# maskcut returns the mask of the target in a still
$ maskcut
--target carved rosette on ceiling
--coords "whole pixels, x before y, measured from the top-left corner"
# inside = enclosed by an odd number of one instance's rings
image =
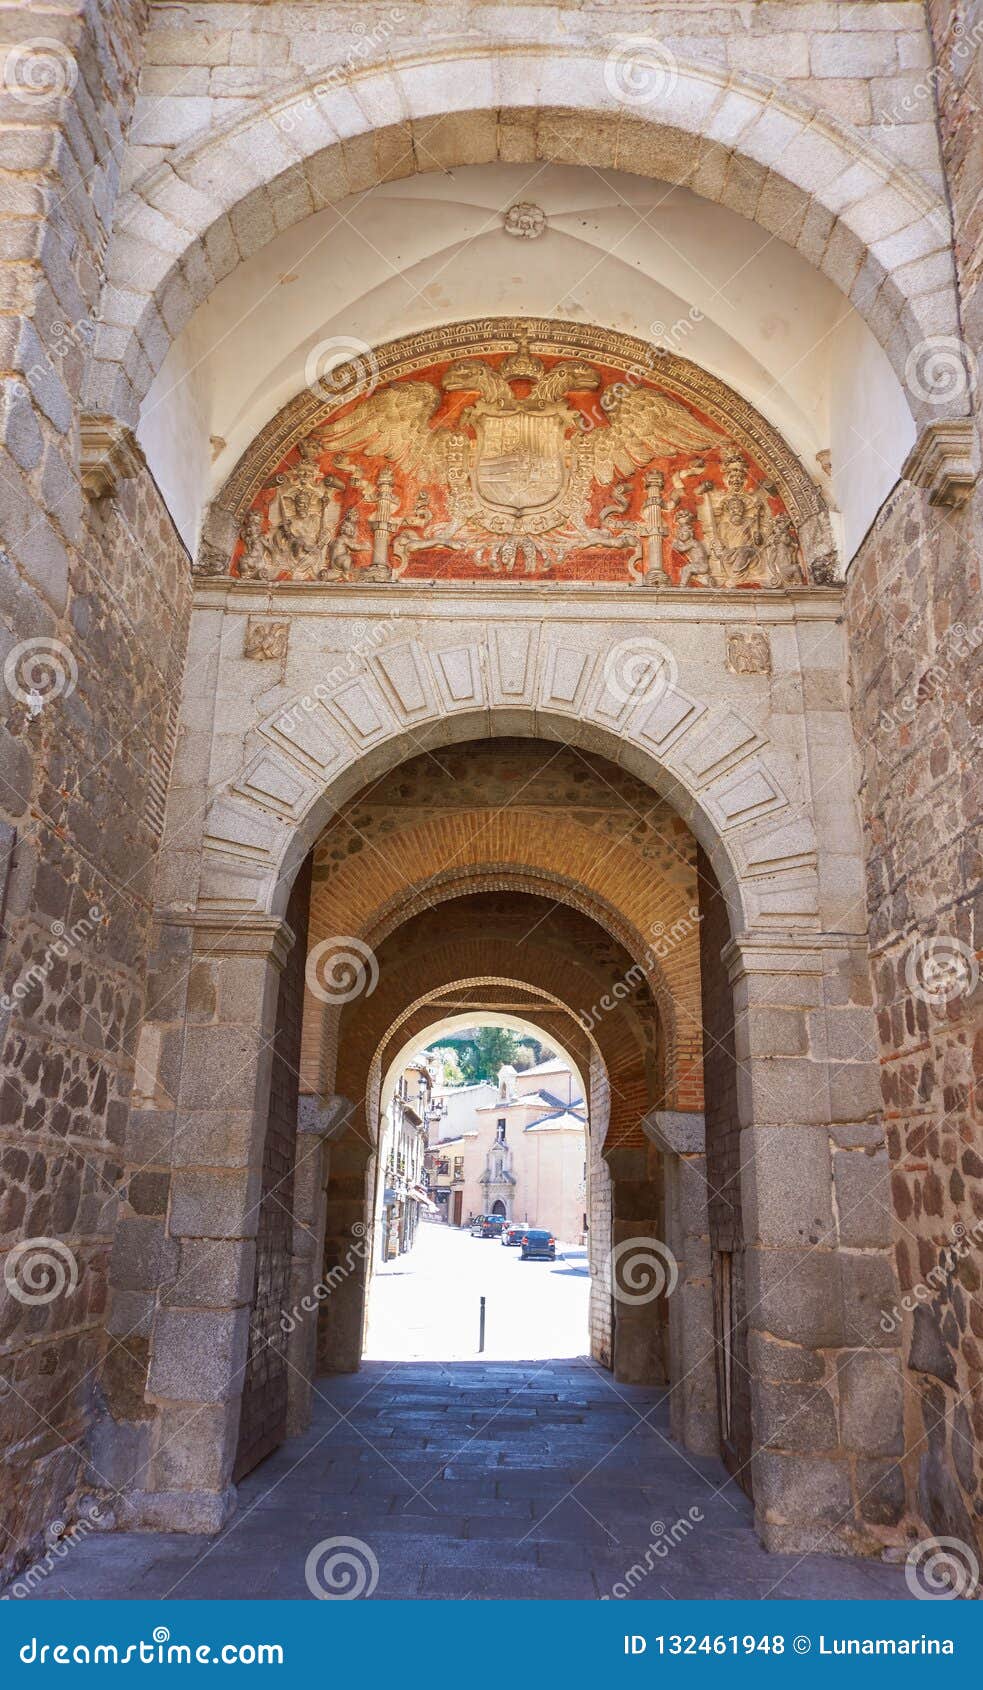
[[[307,391],[286,406],[244,455],[209,514],[197,567],[199,575],[268,583],[390,583],[398,580],[583,581],[675,588],[785,588],[830,580],[834,556],[827,511],[819,491],[769,424],[727,387],[684,359],[601,329],[539,321],[503,320],[459,325],[392,343],[359,368],[328,397]]]

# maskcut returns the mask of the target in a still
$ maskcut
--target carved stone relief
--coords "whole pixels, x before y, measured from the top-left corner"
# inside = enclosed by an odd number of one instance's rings
[[[728,670],[736,674],[770,674],[772,668],[770,644],[766,631],[759,629],[732,629],[727,629],[726,642],[726,658]]]
[[[830,543],[822,499],[763,420],[731,394],[727,413],[716,400],[728,390],[683,361],[648,348],[645,369],[624,355],[642,344],[593,330],[561,331],[561,325],[506,323],[472,325],[417,337],[378,357],[378,379],[349,402],[298,400],[270,425],[265,467],[248,453],[212,513],[201,548],[198,572],[254,581],[367,583],[418,580],[546,578],[683,588],[790,588],[809,583],[798,527]],[[220,570],[219,519],[233,519],[238,538]]]
[[[282,659],[287,655],[289,635],[289,621],[262,621],[249,619],[244,636],[243,657],[258,661],[270,661]]]

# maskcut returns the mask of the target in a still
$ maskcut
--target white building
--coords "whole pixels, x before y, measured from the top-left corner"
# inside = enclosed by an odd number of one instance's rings
[[[520,1073],[508,1065],[500,1070],[497,1086],[487,1083],[442,1091],[448,1109],[440,1124],[441,1137],[431,1142],[429,1161],[433,1194],[450,1225],[465,1225],[473,1214],[490,1213],[548,1228],[565,1243],[583,1240],[587,1225],[586,1109],[574,1076],[563,1060],[554,1057]]]

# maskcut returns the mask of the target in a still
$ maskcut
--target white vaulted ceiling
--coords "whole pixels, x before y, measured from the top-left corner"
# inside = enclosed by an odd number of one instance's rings
[[[350,198],[279,235],[221,283],[178,338],[145,401],[139,432],[148,460],[190,550],[195,550],[203,511],[258,430],[304,385],[306,360],[321,342],[337,337],[372,344],[461,319],[528,314],[594,323],[666,345],[723,379],[759,409],[782,434],[838,510],[844,558],[848,560],[896,477],[915,433],[901,387],[868,328],[831,282],[768,231],[681,188],[623,174],[564,166],[488,164],[406,178]],[[525,199],[547,212],[547,230],[536,240],[515,239],[503,229],[503,209]],[[827,481],[816,455],[831,452],[833,480]]]

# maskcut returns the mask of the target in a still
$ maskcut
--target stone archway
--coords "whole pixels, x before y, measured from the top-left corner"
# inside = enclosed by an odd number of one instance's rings
[[[176,1001],[173,1024],[184,1054],[172,1070],[174,1040],[166,1025],[145,1034],[145,1099],[159,1114],[173,1085],[185,1161],[172,1169],[172,1211],[187,1231],[223,1236],[230,1274],[249,1252],[241,1216],[250,1214],[266,1121],[278,963],[293,941],[280,916],[294,871],[339,805],[410,752],[501,731],[545,730],[550,739],[614,753],[621,766],[672,798],[716,862],[733,935],[724,956],[736,1002],[734,1131],[742,1128],[737,1164],[743,1193],[740,1247],[746,1275],[755,1485],[761,1533],[774,1546],[810,1545],[819,1537],[807,1475],[822,1466],[852,1533],[859,1528],[849,1447],[834,1430],[841,1374],[855,1343],[878,1342],[875,1314],[894,1289],[887,1254],[873,1248],[861,1259],[839,1253],[831,1196],[835,1156],[850,1156],[861,1172],[871,1063],[831,1054],[827,1030],[864,1021],[866,988],[864,940],[828,922],[830,888],[817,895],[802,769],[780,758],[780,781],[765,735],[679,691],[617,716],[604,681],[603,645],[590,651],[544,629],[533,666],[525,664],[517,687],[494,626],[486,646],[473,623],[473,645],[403,643],[335,693],[298,700],[264,720],[246,772],[214,803],[204,835],[197,911],[164,916],[167,947],[175,961],[190,963],[192,1014]],[[248,1303],[233,1298],[224,1309],[162,1308],[155,1325],[147,1386],[159,1417],[147,1432],[149,1472],[168,1471],[153,1454],[154,1441],[184,1427],[187,1485],[133,1499],[143,1517],[215,1522],[231,1505],[223,1453],[232,1432],[248,1331]],[[199,1076],[212,1063],[220,1076],[227,1162],[217,1176],[199,1161],[215,1123],[215,1085],[203,1094]],[[885,1356],[863,1374],[863,1389],[891,1395],[898,1381]],[[352,1169],[344,1199],[353,1220],[363,1212],[365,1179]],[[652,1121],[655,1154],[693,1150],[670,1140],[672,1122]],[[791,1345],[808,1386],[777,1377],[774,1356],[787,1365]],[[793,1023],[826,1030],[806,1048],[789,1041]],[[837,815],[834,834],[841,853],[848,833]],[[803,1412],[819,1396],[822,1424]],[[513,703],[495,700],[511,682]],[[799,930],[789,933],[791,912],[799,910]]]
[[[947,208],[918,175],[813,103],[781,86],[670,55],[672,74],[656,79],[643,107],[625,107],[612,83],[608,43],[567,47],[518,35],[507,43],[436,46],[319,82],[307,80],[176,151],[141,176],[120,209],[104,300],[104,321],[134,330],[133,349],[120,359],[106,334],[89,367],[89,404],[133,425],[144,395],[170,344],[221,278],[281,229],[348,194],[418,171],[492,160],[549,160],[616,168],[692,185],[698,193],[753,217],[843,287],[901,374],[911,350],[933,335],[958,335]],[[966,416],[968,402],[963,384],[948,415]],[[902,289],[895,278],[900,265],[917,278],[914,289]],[[939,419],[935,399],[922,412],[928,425]]]

